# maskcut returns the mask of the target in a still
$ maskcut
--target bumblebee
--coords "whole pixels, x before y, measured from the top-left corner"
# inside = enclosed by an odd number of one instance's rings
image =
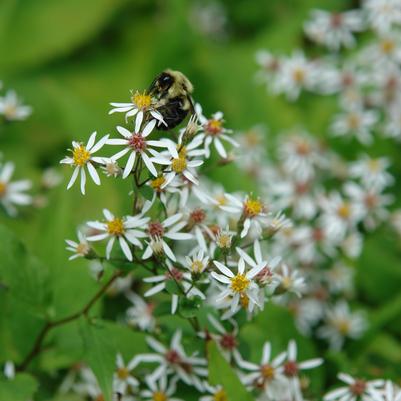
[[[181,123],[189,113],[194,114],[194,110],[193,101],[190,94],[193,92],[193,86],[186,76],[180,72],[167,69],[154,79],[148,90],[148,94],[155,100],[155,108],[163,117],[166,125],[161,124],[159,129],[164,130],[172,129]]]

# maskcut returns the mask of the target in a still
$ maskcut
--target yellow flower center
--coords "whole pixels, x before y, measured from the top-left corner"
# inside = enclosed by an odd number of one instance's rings
[[[393,41],[389,39],[386,39],[381,42],[381,48],[383,53],[385,54],[389,54],[393,53],[394,49],[395,49],[395,45],[394,41]]]
[[[187,166],[187,162],[185,158],[181,157],[177,158],[172,160],[172,170],[176,172],[177,173],[181,173],[185,170]]]
[[[150,182],[150,186],[157,192],[161,192],[162,191],[161,186],[165,183],[165,179],[164,176],[160,176]]]
[[[194,260],[192,263],[191,268],[194,273],[201,273],[203,269],[203,265],[202,261],[198,260]]]
[[[301,84],[304,82],[305,78],[305,70],[301,68],[297,67],[299,68],[295,68],[293,72],[293,79],[297,84]]]
[[[216,241],[219,248],[230,248],[231,246],[231,235],[227,234],[220,234],[217,239],[217,241]]]
[[[215,199],[221,207],[222,206],[223,206],[227,204],[227,200],[225,196],[223,195],[225,194],[222,194],[217,196],[216,195]]]
[[[144,93],[139,93],[138,90],[133,96],[131,100],[139,109],[144,109],[149,108],[152,102],[152,99],[150,95],[146,94],[146,91],[142,92]]]
[[[247,199],[244,204],[244,211],[246,215],[246,216],[251,217],[257,216],[259,214],[263,211],[263,205],[261,201],[257,199]]]
[[[287,290],[290,288],[291,288],[292,284],[292,280],[290,276],[285,276],[282,278],[281,285],[282,287]]]
[[[163,392],[159,391],[155,391],[157,392],[153,393],[153,401],[167,401],[168,399],[167,395]]]
[[[78,166],[83,166],[87,163],[90,158],[90,152],[82,145],[81,145],[73,149],[73,160],[75,165]]]
[[[186,158],[187,152],[187,148],[184,146],[179,145],[178,148],[180,148],[179,153],[179,157],[182,158]]]
[[[354,113],[350,113],[348,116],[348,124],[349,128],[354,130],[359,128],[361,120],[360,121],[360,116]]]
[[[107,222],[107,230],[109,234],[117,236],[121,236],[125,232],[123,220],[120,218],[115,218],[112,220]]]
[[[231,288],[234,292],[241,293],[245,291],[249,286],[250,285],[250,281],[244,274],[240,274],[238,273],[237,275],[231,278]]]
[[[129,376],[129,371],[126,367],[122,367],[117,369],[117,374],[118,378],[122,380],[126,380]]]
[[[90,248],[87,243],[79,243],[76,249],[76,253],[84,256],[89,252]]]
[[[245,134],[245,140],[246,142],[249,147],[256,147],[260,145],[261,141],[260,137],[257,132],[253,131],[250,131]]]
[[[275,374],[275,370],[271,365],[267,364],[261,366],[261,374],[264,379],[269,380],[273,379]]]
[[[6,194],[7,188],[7,184],[4,182],[0,181],[0,197],[2,197]]]
[[[206,131],[210,134],[213,135],[217,135],[221,132],[222,128],[222,121],[220,120],[214,119],[210,119],[207,123],[206,127]]]
[[[17,107],[16,106],[11,104],[7,104],[5,107],[3,112],[5,117],[9,119],[11,119],[15,116],[17,111]]]
[[[368,169],[372,172],[378,172],[380,169],[380,163],[378,159],[372,159],[368,161]]]
[[[213,396],[213,401],[228,401],[228,398],[226,392],[222,389],[220,390],[218,390]]]
[[[348,320],[344,319],[338,319],[334,324],[338,330],[340,334],[344,336],[348,334],[350,330],[350,323]]]
[[[348,219],[349,218],[351,214],[351,210],[350,205],[346,202],[345,202],[339,206],[337,210],[337,212],[338,216],[344,219]]]

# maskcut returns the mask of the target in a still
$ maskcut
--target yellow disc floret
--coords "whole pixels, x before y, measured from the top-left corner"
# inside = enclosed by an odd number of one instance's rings
[[[159,192],[163,191],[162,190],[161,186],[165,183],[166,180],[165,180],[164,176],[162,176],[155,178],[156,179],[150,181],[150,185],[154,191]]]
[[[257,199],[253,199],[249,198],[244,203],[244,209],[245,215],[249,217],[253,217],[259,215],[263,210],[263,205],[261,201]]]
[[[197,274],[201,273],[203,269],[203,265],[202,261],[198,260],[194,260],[191,265],[191,268],[193,272]]]
[[[237,275],[231,278],[231,288],[234,292],[241,293],[245,291],[249,286],[250,284],[250,280],[243,274],[238,273]]]
[[[115,218],[112,220],[107,222],[107,229],[108,233],[112,235],[119,236],[123,235],[125,231],[124,226],[123,220],[120,218]]]
[[[173,171],[177,173],[181,173],[185,170],[187,166],[187,162],[185,158],[181,157],[173,159],[172,164],[171,166]]]
[[[83,166],[89,161],[90,157],[90,152],[82,145],[77,146],[79,147],[74,148],[73,153],[73,160],[75,165],[78,166]]]
[[[226,392],[222,389],[220,390],[218,390],[213,396],[213,401],[228,401],[228,398]]]
[[[163,392],[159,391],[155,391],[157,392],[153,393],[153,401],[167,401],[168,399],[167,395]]]
[[[338,207],[337,212],[338,216],[342,218],[343,219],[347,219],[350,217],[351,213],[351,209],[349,203],[345,202]]]
[[[4,196],[6,194],[7,188],[7,184],[4,182],[0,181],[0,198]]]
[[[118,378],[122,380],[126,380],[129,376],[129,371],[126,367],[122,367],[117,369],[117,374]]]
[[[146,94],[146,92],[140,93],[137,91],[132,97],[132,102],[140,109],[144,109],[149,108],[152,102],[152,99],[150,95]]]

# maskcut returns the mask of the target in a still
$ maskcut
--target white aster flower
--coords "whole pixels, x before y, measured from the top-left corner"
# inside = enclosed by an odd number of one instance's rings
[[[359,10],[353,10],[341,13],[334,13],[321,10],[313,10],[312,13],[311,18],[304,26],[305,31],[309,38],[320,44],[327,46],[330,50],[337,51],[343,46],[349,48],[354,46],[356,42],[352,32],[358,32],[364,30],[363,15]]]
[[[4,207],[5,211],[11,216],[16,216],[17,212],[15,205],[28,205],[32,203],[32,197],[24,192],[28,190],[32,187],[31,181],[27,180],[21,180],[12,182],[10,181],[15,167],[14,163],[10,162],[7,162],[0,166],[0,205]]]
[[[258,364],[248,361],[243,360],[238,352],[235,356],[235,360],[238,366],[242,369],[249,372],[242,377],[242,382],[247,386],[254,386],[260,389],[262,389],[269,399],[279,399],[283,394],[287,385],[287,380],[282,372],[282,365],[287,356],[287,352],[282,352],[272,359],[271,358],[271,344],[268,342],[264,342],[261,360]]]
[[[204,387],[205,391],[209,393],[209,395],[200,396],[199,401],[228,401],[228,397],[226,392],[222,386],[220,385],[216,386],[212,386],[208,383],[204,381]]]
[[[330,344],[330,348],[337,350],[341,349],[346,338],[356,339],[361,337],[367,327],[367,323],[365,318],[361,312],[351,312],[348,305],[345,301],[339,301],[332,309],[328,309],[326,313],[325,324],[319,328],[317,333],[319,337],[326,339]]]
[[[279,281],[279,286],[282,291],[286,293],[293,293],[299,297],[301,297],[306,288],[305,279],[300,274],[297,270],[290,270],[288,266],[284,262],[281,266],[281,273],[277,273],[277,277]]]
[[[161,124],[166,125],[161,114],[157,110],[154,106],[153,100],[151,96],[145,92],[141,93],[137,91],[132,95],[130,103],[109,103],[114,107],[108,112],[111,114],[118,112],[126,113],[125,118],[136,116],[141,119],[148,113]]]
[[[223,113],[219,112],[214,113],[210,119],[207,119],[202,113],[202,109],[200,104],[196,104],[195,109],[198,116],[199,120],[202,125],[202,132],[194,138],[204,143],[206,156],[208,159],[210,156],[210,146],[212,142],[218,154],[225,160],[228,156],[227,151],[223,145],[222,140],[229,143],[234,147],[238,147],[239,145],[236,141],[229,136],[233,131],[228,129],[223,126],[224,122]]]
[[[11,121],[18,121],[25,120],[32,112],[32,108],[29,106],[23,105],[16,95],[15,91],[9,90],[6,95],[0,98],[0,116],[3,115],[6,120]]]
[[[341,401],[347,400],[354,401],[358,400],[365,401],[382,401],[381,397],[377,390],[377,388],[383,385],[384,381],[382,380],[377,380],[367,381],[362,379],[354,378],[349,375],[341,372],[338,376],[339,379],[347,385],[336,389],[331,391],[324,396],[324,401],[332,401],[336,400]]]
[[[248,308],[252,310],[255,305],[261,307],[258,297],[258,291],[259,287],[256,283],[255,278],[257,275],[266,265],[262,264],[258,265],[249,270],[245,271],[245,262],[243,258],[240,258],[237,268],[237,274],[234,274],[228,267],[217,261],[213,262],[219,271],[221,273],[212,272],[211,274],[214,279],[225,285],[225,289],[221,293],[215,301],[219,302],[230,296],[231,298],[231,303],[230,307],[232,312],[236,309],[240,302],[248,303]]]
[[[185,259],[186,263],[186,267],[188,268],[192,275],[197,276],[204,272],[207,267],[208,267],[209,261],[209,257],[205,254],[203,250],[201,249],[198,253],[190,257],[191,256],[186,256]]]
[[[381,33],[385,33],[390,31],[393,25],[397,25],[401,24],[401,5],[399,0],[366,0],[362,3],[364,8],[368,14],[368,20],[373,28]]]
[[[176,385],[177,379],[173,378],[168,385],[167,376],[163,375],[155,379],[152,375],[148,375],[145,379],[148,389],[140,391],[141,398],[145,401],[184,401],[184,400],[174,397],[176,390]]]
[[[363,145],[370,145],[373,141],[372,131],[378,121],[379,117],[376,111],[372,110],[365,110],[359,107],[354,107],[341,114],[336,116],[332,124],[332,131],[334,136],[355,136]]]
[[[140,362],[135,358],[134,358],[126,365],[121,354],[119,353],[116,358],[116,371],[113,377],[113,390],[122,395],[126,393],[127,389],[136,389],[139,385],[139,381],[133,376],[131,372]]]
[[[149,205],[145,204],[144,209],[141,214],[134,216],[121,217],[116,217],[108,210],[104,208],[103,212],[106,222],[92,221],[87,223],[88,226],[100,232],[87,238],[88,241],[98,241],[108,239],[108,242],[106,248],[106,257],[109,259],[115,240],[117,239],[124,254],[129,261],[133,261],[133,258],[129,243],[135,245],[141,249],[144,247],[139,239],[147,237],[144,231],[149,220],[149,217],[143,217],[143,215],[148,209]]]
[[[141,158],[147,168],[153,176],[157,177],[158,173],[153,163],[157,163],[157,159],[153,157],[159,154],[151,147],[165,148],[166,146],[165,142],[156,140],[148,140],[147,138],[153,130],[156,124],[156,120],[154,119],[148,122],[144,128],[142,128],[143,120],[140,113],[136,119],[134,132],[131,132],[125,128],[117,125],[117,130],[123,137],[123,139],[110,139],[106,142],[111,145],[124,145],[125,148],[110,158],[116,161],[130,152],[122,177],[125,178],[130,174],[134,167],[137,157]],[[174,148],[175,154],[177,158],[178,155]]]
[[[90,137],[86,145],[73,141],[72,157],[66,157],[59,162],[63,164],[68,164],[75,167],[72,175],[67,187],[67,189],[70,189],[77,179],[79,172],[81,179],[81,190],[82,194],[85,194],[86,177],[85,168],[86,167],[92,179],[96,185],[100,185],[100,179],[95,167],[92,163],[104,164],[104,158],[100,157],[94,157],[93,154],[100,150],[107,142],[109,135],[102,137],[95,145],[96,136],[96,132],[93,132]]]
[[[162,222],[154,220],[149,222],[147,229],[147,231],[150,241],[142,257],[144,259],[148,259],[154,254],[164,254],[173,261],[176,261],[176,257],[165,239],[168,239],[176,241],[184,240],[188,240],[193,238],[192,234],[180,232],[188,223],[185,221],[180,221],[183,217],[182,213],[178,213],[169,217]]]
[[[74,241],[70,240],[69,239],[65,240],[67,244],[68,245],[66,249],[71,252],[74,254],[69,257],[69,261],[80,257],[84,257],[88,255],[91,250],[91,248],[85,236],[81,231],[77,231],[77,235],[79,242]]]
[[[129,290],[125,295],[129,300],[133,304],[126,311],[126,317],[127,321],[130,326],[138,326],[141,330],[146,331],[153,331],[156,326],[156,320],[153,314],[155,304],[145,302],[145,300],[135,293]]]

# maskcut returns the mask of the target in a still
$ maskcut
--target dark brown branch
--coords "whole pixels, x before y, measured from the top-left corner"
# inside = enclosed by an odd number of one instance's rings
[[[21,363],[17,366],[16,370],[19,372],[26,370],[29,365],[34,358],[40,354],[43,349],[43,343],[49,331],[54,328],[70,322],[75,320],[84,315],[86,316],[90,310],[96,302],[107,290],[111,285],[121,274],[121,272],[117,271],[110,278],[95,294],[83,308],[79,311],[64,318],[50,322],[52,321],[47,322],[38,335],[31,350]]]

